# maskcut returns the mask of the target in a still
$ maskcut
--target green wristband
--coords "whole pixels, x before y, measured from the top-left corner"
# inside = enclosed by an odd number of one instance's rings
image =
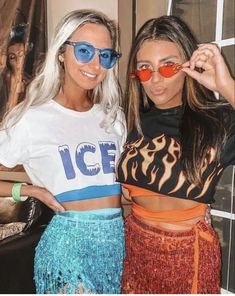
[[[22,185],[26,185],[26,183],[14,183],[13,187],[12,188],[12,197],[16,203],[17,202],[24,201],[26,197],[21,196],[20,193]]]

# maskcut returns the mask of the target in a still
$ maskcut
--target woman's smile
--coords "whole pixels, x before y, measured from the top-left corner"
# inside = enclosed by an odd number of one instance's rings
[[[97,78],[98,75],[97,74],[93,74],[89,72],[83,71],[81,70],[82,75],[83,75],[93,80]]]

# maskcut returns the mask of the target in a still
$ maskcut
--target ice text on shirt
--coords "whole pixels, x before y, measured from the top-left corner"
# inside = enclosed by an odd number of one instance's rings
[[[99,143],[99,148],[101,155],[101,163],[94,163],[92,164],[87,161],[85,156],[89,153],[94,153],[92,154],[98,153],[96,145],[91,143],[85,142],[78,144],[75,153],[75,162],[78,168],[82,174],[88,176],[92,176],[97,175],[102,168],[104,174],[114,173],[115,166],[115,162],[116,146],[114,142],[108,141],[104,141]],[[76,177],[76,173],[74,167],[71,156],[71,153],[68,145],[62,145],[58,147],[58,148],[64,169],[67,180],[73,179]]]

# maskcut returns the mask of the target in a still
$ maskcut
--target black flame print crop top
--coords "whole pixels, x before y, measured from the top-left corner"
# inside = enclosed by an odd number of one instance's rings
[[[203,186],[199,188],[193,184],[187,182],[182,170],[180,158],[181,147],[180,146],[180,136],[179,125],[182,114],[182,107],[177,107],[163,110],[153,107],[146,113],[141,114],[141,119],[143,134],[145,136],[141,136],[135,131],[131,132],[128,137],[117,167],[117,181],[126,184],[138,186],[155,192],[173,197],[192,200],[204,203],[210,203],[214,202],[213,196],[215,192],[215,187],[218,182],[225,167],[231,164],[235,164],[235,121],[234,119],[227,142],[221,154],[219,163],[213,162],[213,148],[210,159],[203,171],[202,180],[203,178]]]

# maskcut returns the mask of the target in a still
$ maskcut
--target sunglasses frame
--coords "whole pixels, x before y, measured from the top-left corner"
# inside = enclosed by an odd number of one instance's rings
[[[121,56],[122,56],[122,54],[111,48],[102,48],[104,49],[94,47],[93,45],[88,42],[84,41],[71,41],[67,40],[64,44],[70,45],[74,47],[74,55],[76,59],[79,63],[85,64],[90,62],[94,57],[95,56],[95,52],[98,51],[99,53],[99,62],[102,67],[106,69],[109,69],[113,67]],[[92,48],[94,51],[91,56],[91,57],[87,62],[83,62],[77,58],[76,53],[76,46],[78,46],[79,45],[86,45]],[[108,67],[104,66],[103,62],[102,61],[102,55],[101,57],[102,52],[107,51],[105,50],[109,50],[110,52],[111,57],[113,57],[112,60],[112,61]]]
[[[182,68],[182,64],[176,63],[172,65],[164,65],[159,67],[157,71],[156,69],[155,71],[149,68],[140,70],[136,70],[132,72],[131,73],[131,78],[138,78],[141,82],[145,82],[149,80],[152,76],[154,72],[159,72],[162,77],[166,78],[170,78],[172,77],[179,72]],[[140,73],[147,72],[147,71],[151,73],[149,73],[149,78],[145,79],[141,79],[140,77]],[[170,69],[172,72],[167,74],[167,73],[164,74],[162,70],[163,68],[166,69],[168,69],[168,73]]]

